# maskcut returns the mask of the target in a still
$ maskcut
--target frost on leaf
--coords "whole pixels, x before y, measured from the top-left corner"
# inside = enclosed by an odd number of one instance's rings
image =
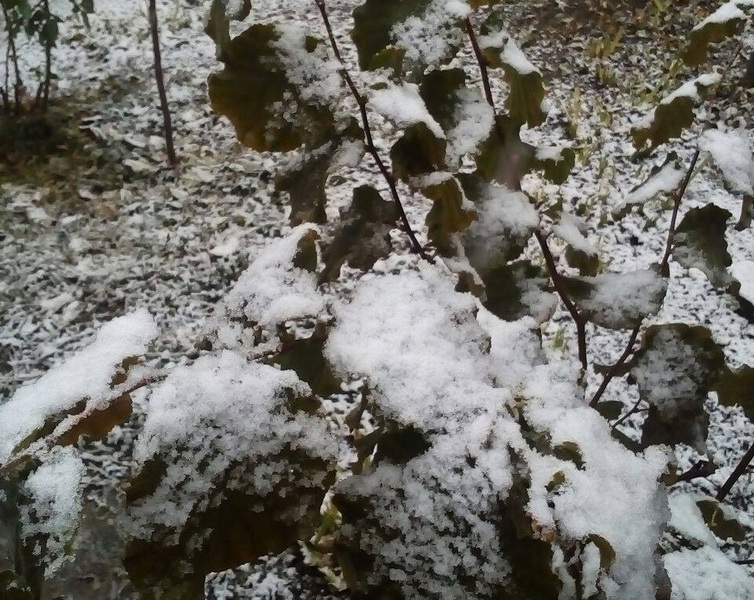
[[[746,13],[738,6],[745,3],[740,0],[729,0],[692,29],[690,34],[689,43],[682,58],[686,64],[692,66],[698,66],[706,62],[708,46],[712,43],[718,43],[740,32],[746,21]]]
[[[649,149],[653,149],[673,138],[679,137],[681,133],[693,123],[694,117],[694,108],[701,100],[701,93],[721,80],[719,74],[704,74],[691,81],[684,84],[661,101],[651,114],[634,124],[631,131],[635,147],[639,150],[644,150],[646,143],[650,142]]]
[[[332,135],[334,118],[331,108],[337,101],[342,91],[342,84],[336,63],[329,57],[327,45],[305,34],[301,27],[285,24],[273,25],[255,24],[231,41],[223,58],[225,69],[209,77],[209,95],[214,110],[230,119],[241,142],[257,151],[291,151],[304,144],[311,148],[319,146]]]
[[[270,366],[250,363],[236,353],[225,352],[200,358],[191,366],[178,368],[152,393],[144,429],[134,450],[139,469],[127,492],[132,538],[128,545],[125,563],[134,582],[142,589],[159,594],[183,593],[182,598],[202,597],[204,577],[208,572],[227,569],[267,553],[276,553],[313,534],[320,519],[319,508],[328,487],[333,483],[337,445],[311,391],[292,371],[282,371]]]
[[[738,293],[740,286],[739,282],[729,274],[727,269],[732,263],[732,259],[727,249],[728,245],[725,237],[727,221],[732,217],[731,213],[713,204],[709,204],[701,208],[695,208],[688,211],[676,229],[675,242],[673,249],[673,258],[684,267],[689,268],[693,267],[701,270],[715,287],[727,290],[734,294]]]
[[[714,342],[708,329],[700,326],[680,324],[654,325],[647,329],[643,337],[641,349],[634,355],[630,367],[630,380],[638,386],[640,396],[651,406],[643,429],[642,442],[644,446],[659,444],[688,444],[703,453],[708,425],[708,416],[703,406],[709,392],[715,388],[725,364],[722,349]]]
[[[632,189],[622,202],[613,208],[613,213],[619,217],[624,216],[633,206],[640,206],[662,194],[670,193],[677,189],[683,179],[685,174],[675,153],[670,153],[662,165],[658,167],[654,167],[646,180]]]
[[[627,273],[604,273],[591,277],[570,277],[565,279],[569,295],[585,318],[598,325],[611,329],[632,329],[641,323],[645,317],[657,313],[661,307],[667,288],[667,280],[653,269],[646,269]]]
[[[457,53],[463,42],[463,33],[459,22],[469,14],[470,9],[466,2],[461,0],[367,0],[353,11],[354,25],[352,36],[358,52],[360,67],[364,69],[375,69],[395,60],[396,55],[403,64],[400,70],[413,71],[419,78],[427,66],[446,64]]]
[[[19,388],[9,401],[0,406],[0,463],[5,462],[11,455],[28,447],[41,438],[51,434],[60,436],[60,442],[73,443],[80,434],[104,435],[110,428],[128,418],[132,409],[128,394],[117,394],[114,389],[125,381],[129,370],[137,363],[157,334],[157,326],[147,310],[139,310],[123,317],[115,319],[100,329],[93,343],[48,372],[35,382]]]
[[[320,277],[320,281],[331,281],[337,279],[342,265],[347,262],[350,267],[365,270],[370,269],[376,261],[388,254],[392,247],[390,240],[390,232],[395,226],[399,215],[395,203],[383,199],[377,190],[370,186],[362,185],[354,190],[352,203],[347,209],[342,211],[340,224],[334,235],[333,239],[323,252],[324,269]]]
[[[300,225],[294,229],[288,237],[274,242],[262,251],[229,292],[218,307],[212,323],[213,336],[220,347],[248,350],[276,332],[278,327],[287,321],[308,318],[317,318],[325,312],[325,301],[317,291],[317,280],[314,273],[317,265],[316,241],[320,235],[313,225]]]

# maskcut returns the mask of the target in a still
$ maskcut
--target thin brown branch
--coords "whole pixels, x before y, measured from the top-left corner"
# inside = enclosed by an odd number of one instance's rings
[[[469,17],[465,18],[465,28],[473,49],[479,68],[486,99],[488,103],[496,112],[487,66],[487,62],[480,48],[473,26]]]
[[[156,5],[156,0],[150,0],[148,13],[153,50],[155,78],[157,85],[163,119],[167,155],[171,167],[175,168],[177,165],[177,159],[174,147],[172,121],[167,96],[165,89],[159,38],[159,28]]]
[[[570,314],[576,326],[579,359],[585,372],[588,366],[586,332],[586,321],[578,311],[568,294],[564,280],[558,271],[552,254],[550,250],[545,237],[539,230],[535,230],[534,234],[541,248],[555,290],[564,305]]]
[[[708,477],[717,471],[717,467],[713,462],[704,460],[699,460],[686,471],[677,476],[674,483],[687,482],[700,477]]]
[[[633,351],[633,347],[638,337],[641,327],[641,323],[632,330],[625,348],[618,360],[613,364],[605,375],[598,389],[595,393],[590,402],[590,407],[595,407],[606,390],[611,381],[618,373],[623,365],[631,355]]]
[[[754,458],[754,441],[749,448],[718,492],[715,499],[720,502],[724,500],[735,484],[745,472],[748,467]]]
[[[635,403],[630,410],[617,420],[610,428],[614,430],[639,410],[639,406],[643,399],[639,398]]]
[[[700,150],[698,147],[693,156],[685,177],[678,191],[675,199],[669,227],[667,240],[664,254],[659,264],[661,272],[664,272],[668,265],[674,244],[675,240],[675,233],[676,223],[681,202],[689,184],[700,154]]]
[[[325,26],[333,53],[341,65],[340,72],[341,76],[347,85],[359,108],[362,125],[365,135],[367,152],[371,155],[388,186],[393,200],[396,205],[404,229],[409,238],[412,250],[426,260],[431,260],[417,238],[409,221],[397,189],[394,176],[387,168],[381,158],[373,140],[367,109],[367,101],[359,91],[348,70],[345,62],[339,50],[332,28],[327,11],[325,0],[315,0]]]

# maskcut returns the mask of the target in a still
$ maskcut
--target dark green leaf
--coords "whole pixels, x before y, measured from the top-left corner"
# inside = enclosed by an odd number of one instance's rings
[[[599,403],[594,407],[604,418],[611,421],[619,418],[623,412],[624,404],[620,401],[604,401]]]
[[[673,445],[681,443],[691,445],[701,452],[704,448],[708,425],[708,416],[704,408],[704,403],[710,390],[714,389],[725,364],[723,351],[714,341],[709,330],[703,327],[678,323],[650,326],[644,334],[641,347],[631,360],[629,380],[638,385],[640,397],[651,405],[642,436],[642,445],[666,444]]]
[[[394,174],[398,179],[408,182],[413,178],[443,170],[445,166],[446,140],[436,136],[423,121],[409,126],[404,130],[403,134],[391,148],[391,158]]]
[[[743,541],[750,530],[735,518],[728,518],[726,515],[726,508],[714,499],[697,500],[697,505],[701,512],[706,524],[717,537],[724,540],[728,540]]]
[[[653,269],[624,273],[605,273],[592,277],[564,277],[569,296],[581,314],[590,321],[602,327],[613,329],[632,329],[641,323],[644,318],[659,311],[667,289],[667,281]]]
[[[713,204],[709,204],[704,207],[689,210],[677,228],[673,250],[673,258],[683,266],[687,268],[695,267],[701,270],[715,287],[724,289],[734,294],[738,292],[740,285],[728,272],[727,268],[733,263],[727,248],[727,242],[725,237],[727,221],[733,216],[728,211]]]
[[[466,229],[472,222],[474,218],[474,211],[464,205],[465,198],[459,182],[455,178],[449,177],[441,182],[423,188],[422,191],[424,195],[432,200],[433,204],[426,218],[429,237],[441,255],[448,256],[455,255],[454,235]]]
[[[290,151],[303,144],[313,148],[332,137],[334,117],[329,103],[316,101],[308,95],[308,90],[301,89],[288,78],[291,66],[273,45],[282,35],[275,26],[256,24],[231,41],[223,55],[225,67],[222,72],[211,74],[209,80],[209,95],[214,110],[228,117],[235,127],[238,138],[242,143],[258,151]],[[320,43],[316,38],[306,37],[300,49],[301,53],[315,54]],[[285,105],[285,113],[278,108]]]
[[[726,367],[723,371],[717,384],[716,390],[719,401],[722,405],[729,406],[741,406],[746,416],[752,421],[754,421],[754,367],[746,365],[738,369],[732,370]]]
[[[331,243],[323,252],[323,259],[326,265],[319,281],[331,281],[338,278],[342,266],[346,261],[351,267],[365,270],[370,269],[376,261],[388,254],[392,247],[390,240],[390,232],[395,226],[398,216],[398,211],[395,203],[383,200],[379,192],[370,186],[364,185],[354,189],[353,201],[348,209],[341,214],[341,223]]]
[[[519,261],[491,270],[484,278],[484,283],[486,287],[486,298],[484,305],[488,310],[503,320],[515,321],[525,316],[532,316],[539,324],[551,317],[557,305],[557,300],[554,294],[549,291],[549,278],[547,272],[528,261]]]

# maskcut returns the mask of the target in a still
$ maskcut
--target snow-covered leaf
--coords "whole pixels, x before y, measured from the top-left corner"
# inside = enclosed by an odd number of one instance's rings
[[[626,196],[623,201],[613,208],[613,213],[619,217],[624,216],[633,206],[642,205],[663,193],[670,193],[676,190],[683,179],[685,172],[682,168],[678,156],[674,153],[669,153],[663,164],[657,167],[653,167],[647,179],[632,189]]]
[[[701,102],[701,94],[708,88],[720,82],[720,74],[704,74],[684,84],[672,93],[660,101],[657,107],[648,116],[634,124],[631,131],[635,147],[641,152],[649,141],[652,149],[672,139],[680,136],[682,132],[692,124],[695,116],[694,107]]]
[[[305,34],[299,26],[255,24],[231,41],[224,56],[225,69],[209,76],[209,93],[213,109],[229,118],[235,127],[238,138],[242,143],[258,151],[290,151],[303,144],[316,147],[331,137],[334,119],[331,106],[340,94],[341,80],[336,67],[327,54],[327,47],[318,40]]]
[[[124,562],[135,585],[145,593],[185,598],[201,597],[206,573],[245,563],[269,552],[279,552],[314,533],[320,517],[319,508],[327,488],[333,481],[337,445],[311,391],[292,371],[248,362],[242,357],[228,351],[199,359],[191,366],[177,368],[152,395],[144,428],[134,451],[140,467],[127,492],[131,537]]]
[[[645,330],[641,347],[631,360],[630,379],[638,386],[640,395],[650,406],[642,437],[643,445],[684,443],[692,446],[700,452],[704,450],[708,424],[708,416],[704,408],[704,403],[709,392],[716,386],[721,371],[725,365],[723,351],[714,341],[709,330],[703,327],[676,323],[664,325],[653,325]]]
[[[667,281],[654,268],[624,273],[604,273],[591,277],[569,277],[565,279],[569,295],[582,315],[595,324],[612,329],[631,329],[637,326],[648,316],[658,312],[664,299],[667,288]]]
[[[721,6],[700,23],[694,27],[689,36],[689,43],[684,52],[683,57],[685,64],[693,66],[698,66],[706,62],[708,46],[712,43],[718,43],[740,32],[746,21],[746,14],[738,5],[741,0],[730,0]]]
[[[557,297],[549,289],[549,276],[545,270],[532,264],[528,261],[518,261],[490,270],[483,278],[486,291],[486,299],[483,304],[492,313],[505,321],[515,321],[529,315],[538,323],[542,323],[551,317],[557,306]]]
[[[466,200],[464,193],[458,180],[451,176],[439,182],[430,184],[422,188],[422,193],[434,202],[426,218],[426,223],[429,237],[442,256],[454,256],[457,246],[454,235],[467,229],[473,222],[475,213],[471,206]]]
[[[713,204],[709,204],[703,207],[691,209],[687,212],[676,230],[673,258],[686,268],[699,268],[715,287],[727,290],[734,294],[738,292],[740,285],[738,281],[728,273],[728,268],[732,263],[725,235],[727,222],[733,216],[728,211]]]
[[[346,262],[353,268],[367,270],[373,266],[376,261],[388,254],[391,248],[390,232],[396,225],[398,211],[394,202],[384,200],[376,189],[370,186],[364,185],[354,189],[352,202],[346,211],[342,211],[340,224],[334,235],[333,240],[323,251],[324,268],[319,281],[331,281],[339,277],[341,266]]]

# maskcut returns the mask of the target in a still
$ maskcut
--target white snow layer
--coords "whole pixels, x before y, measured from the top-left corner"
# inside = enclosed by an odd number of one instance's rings
[[[294,486],[323,486],[323,480],[305,481],[286,459],[286,449],[301,450],[310,456],[335,461],[338,447],[324,419],[307,413],[293,413],[288,406],[291,397],[309,397],[312,391],[293,372],[247,361],[243,357],[229,351],[218,354],[202,357],[190,366],[177,368],[151,395],[143,431],[136,444],[134,455],[140,465],[151,458],[160,458],[167,462],[167,470],[154,494],[131,507],[131,514],[136,533],[140,538],[165,525],[169,529],[168,539],[177,539],[192,511],[202,509],[222,476],[227,478],[226,487],[251,488],[255,495],[263,497],[275,493],[285,496],[287,484],[292,477]],[[239,467],[232,474],[227,472],[234,467]]]
[[[84,465],[74,449],[69,447],[54,448],[43,464],[28,476],[24,485],[24,490],[31,502],[20,506],[21,537],[25,539],[33,538],[32,548],[35,555],[41,564],[45,564],[45,576],[50,578],[70,557],[68,551],[77,529],[82,505],[82,483],[84,471]]]
[[[126,358],[143,356],[149,343],[157,336],[157,325],[147,310],[143,309],[113,320],[100,329],[93,343],[46,373],[34,383],[21,387],[0,409],[0,462],[7,460],[16,447],[43,425],[49,417],[72,410],[77,403],[86,399],[86,409],[103,408],[111,398],[113,378]]]
[[[391,83],[386,87],[372,91],[369,98],[369,104],[377,112],[401,129],[423,122],[437,138],[445,139],[445,135],[437,121],[431,116],[419,94],[418,85],[409,83],[398,85]]]
[[[617,558],[608,572],[595,573],[594,551],[586,552],[583,558],[590,586],[598,586],[617,600],[654,599],[656,567],[654,551],[669,513],[663,488],[657,482],[668,461],[664,449],[650,449],[643,456],[634,454],[612,439],[607,422],[587,406],[577,380],[578,368],[569,363],[546,364],[530,319],[507,324],[482,310],[476,320],[476,303],[471,295],[455,293],[452,284],[430,267],[420,266],[419,271],[368,279],[360,284],[351,303],[336,307],[337,324],[326,346],[327,357],[341,374],[357,373],[365,377],[379,414],[427,433],[431,448],[404,465],[382,464],[338,485],[337,492],[352,497],[366,496],[379,524],[400,535],[386,544],[376,528],[345,529],[343,534],[356,537],[362,549],[377,555],[376,568],[400,584],[407,597],[471,597],[458,590],[458,572],[473,578],[482,593],[496,587],[509,570],[505,549],[493,542],[501,519],[507,518],[498,503],[506,495],[519,466],[511,464],[509,450],[519,456],[531,481],[527,509],[536,538],[556,540],[553,567],[567,580],[558,544],[600,535],[614,548]],[[573,444],[582,455],[583,465],[537,452],[524,441],[515,415],[520,411],[530,427],[550,437],[552,445]],[[547,488],[558,471],[565,476],[565,484],[555,491]]]
[[[754,195],[754,157],[752,153],[751,133],[742,128],[725,132],[720,130],[709,130],[704,133],[700,145],[705,151],[709,152],[715,164],[721,171],[725,181],[732,191],[748,195]]]

